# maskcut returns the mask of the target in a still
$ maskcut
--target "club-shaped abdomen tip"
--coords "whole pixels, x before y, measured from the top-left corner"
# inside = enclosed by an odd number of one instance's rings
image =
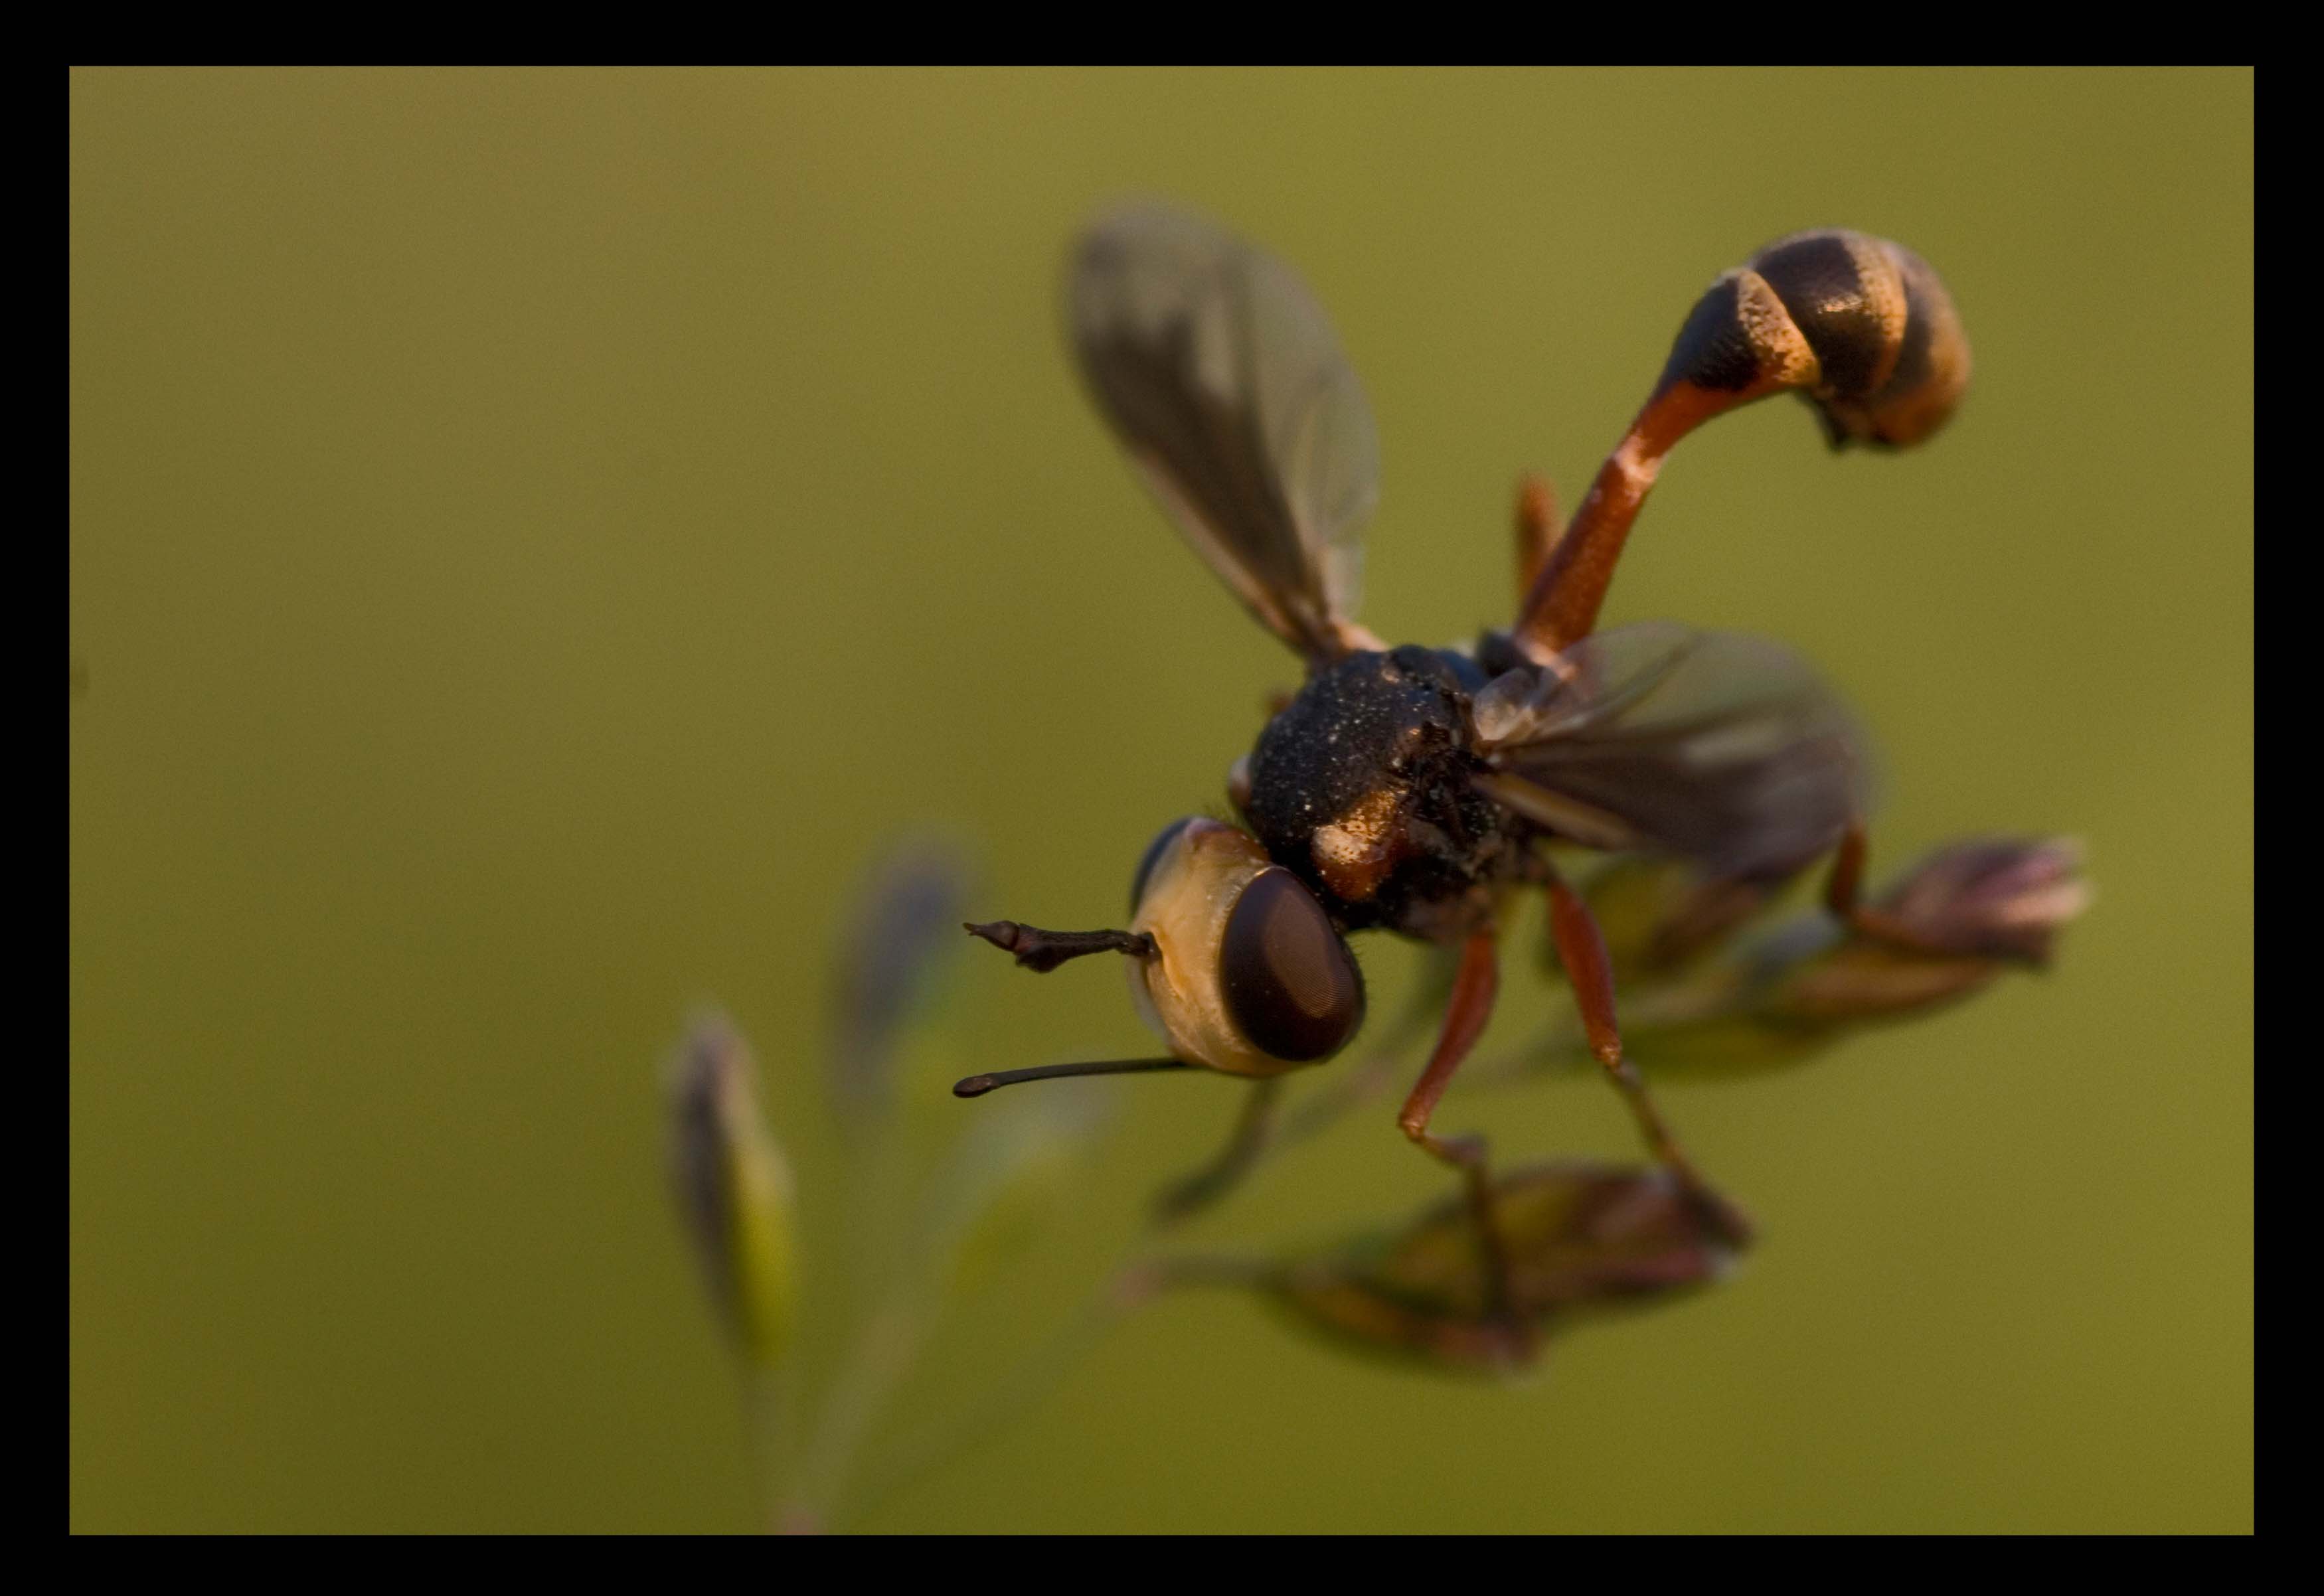
[[[1789,235],[1762,249],[1744,266],[1723,274],[1696,304],[1675,341],[1657,390],[1659,395],[1681,383],[1738,403],[1783,389],[1796,389],[1817,409],[1835,448],[1855,442],[1904,447],[1931,436],[1950,419],[1966,388],[1970,368],[1969,349],[1957,312],[1941,279],[1917,254],[1892,242],[1844,229],[1824,229]]]

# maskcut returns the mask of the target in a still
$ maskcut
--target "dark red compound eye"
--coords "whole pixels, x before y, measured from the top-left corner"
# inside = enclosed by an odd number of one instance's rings
[[[1361,975],[1342,936],[1305,886],[1286,870],[1271,866],[1252,879],[1228,916],[1220,950],[1219,981],[1228,1015],[1250,1045],[1275,1058],[1301,1063],[1320,1060],[1338,1051],[1360,1027],[1366,1006]]]

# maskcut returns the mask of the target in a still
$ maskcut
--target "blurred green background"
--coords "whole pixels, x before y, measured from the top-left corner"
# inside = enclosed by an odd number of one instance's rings
[[[659,1068],[690,1001],[719,999],[756,1041],[808,1217],[810,1296],[846,1268],[832,1194],[849,1176],[816,1083],[830,933],[884,843],[930,824],[975,848],[989,915],[1106,924],[1154,827],[1208,804],[1293,666],[1175,540],[1078,394],[1056,325],[1064,243],[1111,196],[1158,192],[1208,209],[1295,262],[1335,318],[1379,415],[1386,469],[1364,618],[1392,639],[1462,639],[1510,611],[1507,512],[1518,469],[1546,468],[1572,503],[1709,278],[1782,232],[1840,223],[1904,240],[1946,275],[1976,347],[1976,385],[1951,430],[1912,455],[1831,457],[1790,401],[1722,420],[1674,457],[1608,609],[1768,632],[1818,660],[1877,728],[1886,764],[1875,868],[1979,829],[2081,835],[2099,897],[2052,973],[1776,1076],[1666,1092],[1698,1159],[1755,1212],[1765,1239],[1737,1280],[1669,1311],[1578,1333],[1517,1388],[1456,1383],[1348,1359],[1228,1296],[1169,1299],[1125,1325],[997,1440],[872,1508],[872,1529],[2239,1530],[2252,1522],[2252,76],[2210,73],[79,73],[69,80],[69,704],[70,1521],[77,1529],[738,1529],[756,1519],[733,1379],[666,1199]],[[1127,1122],[1027,1285],[985,1302],[986,1334],[1030,1342],[1101,1267],[1157,1181],[1208,1151],[1233,1111],[1223,1082],[1127,1082]],[[1204,1232],[1221,1245],[1327,1233],[1443,1190],[1379,1106],[1267,1174]],[[996,955],[962,970],[959,1019],[982,1066],[1143,1050],[1116,973],[1022,977]],[[1614,1095],[1590,1081],[1453,1102],[1512,1157],[1633,1149]],[[1539,994],[1515,979],[1497,1038],[1517,1038]],[[965,1358],[927,1379],[931,1403],[976,1388]],[[1360,951],[1383,984],[1412,960],[1373,938]]]

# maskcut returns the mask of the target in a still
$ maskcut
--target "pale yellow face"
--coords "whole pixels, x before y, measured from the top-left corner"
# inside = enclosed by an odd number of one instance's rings
[[[1229,917],[1244,890],[1271,863],[1261,846],[1245,833],[1215,821],[1197,818],[1185,826],[1154,863],[1130,929],[1151,936],[1159,953],[1155,959],[1129,961],[1130,988],[1140,1014],[1179,1057],[1226,1073],[1251,1076],[1272,1075],[1301,1066],[1255,1049],[1231,1021],[1222,988],[1219,956]]]

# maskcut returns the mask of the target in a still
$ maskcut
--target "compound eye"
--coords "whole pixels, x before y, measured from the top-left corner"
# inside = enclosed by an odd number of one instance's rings
[[[1143,852],[1134,872],[1130,900],[1130,912],[1135,916],[1146,899],[1147,890],[1157,865],[1173,843],[1196,817],[1189,816],[1181,818],[1167,825],[1155,836]]]
[[[1251,1045],[1273,1057],[1296,1063],[1317,1061],[1337,1051],[1358,1029],[1364,1014],[1365,996],[1360,973],[1340,933],[1303,883],[1281,867],[1268,867],[1250,879],[1229,915],[1221,945],[1218,967],[1221,991],[1229,1017]]]

